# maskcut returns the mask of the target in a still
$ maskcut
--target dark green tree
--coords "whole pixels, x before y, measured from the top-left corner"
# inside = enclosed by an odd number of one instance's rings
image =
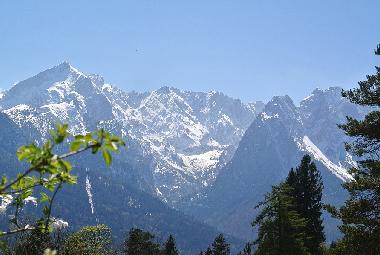
[[[347,135],[353,138],[353,142],[346,145],[346,150],[359,158],[358,166],[351,169],[353,179],[342,186],[349,192],[349,197],[343,206],[338,209],[329,207],[331,213],[342,221],[340,229],[344,235],[342,239],[336,244],[340,254],[365,254],[369,255],[380,254],[380,113],[379,109],[380,105],[380,67],[376,67],[376,73],[373,75],[368,75],[366,80],[359,82],[359,87],[342,93],[344,97],[348,98],[350,102],[364,106],[369,106],[370,111],[361,121],[351,117],[347,117],[347,122],[339,127],[344,130]],[[376,55],[380,55],[380,44],[375,52]]]
[[[271,192],[265,195],[264,201],[258,204],[255,208],[263,208],[252,224],[254,226],[258,226],[258,236],[254,243],[257,247],[255,254],[258,255],[265,255],[269,254],[278,255],[303,255],[308,254],[303,242],[305,237],[302,230],[305,226],[305,220],[298,215],[297,211],[293,210],[294,206],[292,199],[289,195],[290,191],[290,187],[285,183],[281,183],[280,185],[273,187]]]
[[[171,235],[170,234],[166,242],[165,243],[163,251],[163,255],[178,255],[179,253],[177,249],[175,240],[173,236]]]
[[[16,237],[15,242],[15,247],[9,247],[8,251],[3,253],[10,255],[15,255],[19,254],[28,255],[39,255],[44,253],[45,249],[53,247],[53,241],[49,233],[45,233],[39,230],[40,229],[36,229],[29,232],[22,232]]]
[[[320,173],[309,155],[305,155],[302,159],[300,165],[295,170],[291,169],[285,182],[290,186],[290,192],[289,194],[292,198],[294,205],[294,209],[301,217],[305,219],[305,225],[302,231],[305,237],[303,241],[306,248],[313,255],[320,255],[324,251],[322,250],[325,239],[322,215],[322,209],[323,205],[321,200],[323,187],[322,178]]]
[[[207,249],[205,253],[205,255],[213,255],[213,252],[211,248],[210,247],[208,248]]]
[[[159,255],[160,253],[160,245],[155,242],[154,241],[154,235],[148,232],[136,228],[132,228],[129,232],[128,238],[124,243],[124,250],[125,254],[130,255]]]
[[[229,255],[230,253],[230,245],[227,243],[223,234],[219,234],[215,239],[213,243],[212,244],[212,249],[213,255]]]
[[[243,250],[244,251],[239,252],[239,254],[237,255],[253,255],[252,243],[248,242],[248,244],[247,242]]]

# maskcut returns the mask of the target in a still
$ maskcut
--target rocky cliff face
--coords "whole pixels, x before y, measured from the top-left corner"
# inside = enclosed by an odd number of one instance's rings
[[[338,129],[337,124],[345,122],[345,116],[363,117],[366,110],[352,104],[340,96],[341,88],[331,88],[325,91],[316,90],[308,97],[301,102],[297,107],[288,96],[274,97],[265,107],[245,133],[231,161],[221,170],[214,184],[199,195],[187,201],[178,204],[178,207],[216,227],[224,231],[243,238],[252,238],[254,232],[250,225],[257,212],[254,208],[266,192],[270,191],[271,186],[283,181],[291,168],[298,165],[302,156],[307,153],[313,157],[322,174],[325,185],[324,194],[324,200],[331,203],[338,204],[343,202],[346,195],[341,187],[341,183],[352,178],[347,170],[355,164],[350,155],[344,151],[344,142],[348,139],[342,130]],[[326,226],[329,238],[333,239],[337,234],[337,230],[333,228],[334,224],[328,217]]]
[[[48,135],[48,131],[58,122],[69,123],[72,134],[82,133],[102,127],[122,136],[128,144],[128,151],[117,159],[127,162],[140,170],[139,174],[145,185],[144,189],[155,194],[164,201],[171,203],[197,192],[213,182],[221,165],[229,161],[246,129],[263,107],[262,102],[247,104],[214,91],[207,93],[183,91],[173,88],[163,87],[155,91],[143,93],[125,92],[104,82],[102,76],[83,74],[68,63],[64,63],[42,72],[31,78],[16,84],[9,90],[4,92],[0,102],[1,109],[15,124],[24,129],[34,129],[38,131],[34,138],[38,140]]]

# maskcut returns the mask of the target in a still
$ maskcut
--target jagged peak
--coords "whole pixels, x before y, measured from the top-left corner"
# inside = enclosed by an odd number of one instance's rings
[[[219,91],[213,90],[209,91],[207,94],[208,98],[217,97],[223,97],[227,96],[223,93]]]
[[[31,81],[33,82],[39,79],[46,81],[51,79],[54,80],[63,80],[67,78],[71,75],[77,76],[85,76],[84,74],[74,67],[69,63],[69,62],[65,61],[64,62],[45,70],[37,74],[32,77],[22,81],[14,84],[11,89],[21,86],[25,85]],[[40,84],[43,82],[38,82],[40,83],[36,83],[36,84]]]
[[[176,93],[179,92],[179,89],[169,86],[165,85],[166,86],[163,86],[156,90],[155,92],[160,93],[168,94],[172,92]]]
[[[81,72],[67,61],[64,61],[59,64],[50,68],[43,72],[50,71],[58,72],[69,73],[74,73],[82,75],[85,75]]]
[[[310,96],[308,96],[304,99],[302,101],[306,100],[313,96],[321,95],[326,94],[336,94],[340,95],[343,89],[341,87],[337,86],[332,86],[326,89],[324,89],[318,88],[314,89]]]
[[[46,96],[55,90],[53,98],[63,98],[65,93],[68,93],[67,90],[75,90],[79,93],[88,93],[86,91],[92,87],[99,89],[104,84],[100,84],[100,76],[88,76],[79,71],[68,62],[66,61],[61,63],[37,74],[30,78],[24,80],[13,85],[2,97],[1,102],[3,108],[8,108],[23,103],[30,104],[36,106],[45,103],[47,99],[51,100],[52,97]]]
[[[266,116],[272,116],[290,118],[296,118],[297,116],[297,108],[294,104],[293,100],[287,95],[283,96],[274,96],[265,106],[261,114],[264,120],[269,118]]]
[[[90,74],[86,76],[97,86],[101,88],[102,87],[106,84],[105,83],[104,77],[98,74]],[[111,86],[110,84],[107,85]]]
[[[296,108],[295,107],[293,100],[287,95],[283,95],[285,96],[274,96],[267,104],[267,106],[271,106],[284,105],[288,106],[292,108]]]
[[[342,98],[342,97],[341,93],[343,89],[337,86],[333,86],[326,89],[322,89],[318,88],[314,89],[312,93],[301,101],[300,104],[301,108],[303,108],[313,103],[314,102],[319,102],[320,100],[324,100],[331,103],[334,102],[339,102]]]

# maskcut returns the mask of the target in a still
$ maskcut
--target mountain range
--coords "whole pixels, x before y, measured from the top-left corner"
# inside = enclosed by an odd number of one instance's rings
[[[72,134],[84,133],[102,127],[116,135],[121,135],[127,144],[127,149],[115,157],[113,166],[109,170],[98,160],[86,155],[73,160],[80,179],[78,187],[69,187],[56,211],[75,226],[100,222],[121,228],[114,234],[121,239],[128,227],[136,226],[155,231],[162,237],[172,233],[178,236],[180,247],[186,254],[193,254],[206,246],[219,230],[228,234],[233,244],[240,245],[242,240],[254,239],[254,232],[250,223],[257,212],[254,208],[271,186],[283,180],[292,167],[296,167],[302,156],[307,153],[311,155],[322,173],[324,184],[324,202],[341,204],[347,196],[339,185],[352,178],[347,170],[356,163],[344,149],[344,143],[348,139],[336,125],[345,122],[345,116],[363,117],[367,110],[350,103],[341,96],[341,88],[333,87],[326,90],[316,89],[297,106],[289,96],[277,96],[267,103],[259,102],[246,103],[217,92],[194,92],[165,87],[149,92],[128,92],[109,84],[99,75],[85,74],[65,62],[16,84],[0,94],[1,154],[7,156],[0,159],[0,165],[8,175],[14,175],[19,165],[14,155],[18,145],[33,142],[42,143],[57,122],[69,123]],[[328,239],[333,240],[338,234],[333,220],[325,216]],[[63,202],[73,205],[80,205],[80,209],[70,208],[71,216]],[[105,216],[114,214],[111,220]]]

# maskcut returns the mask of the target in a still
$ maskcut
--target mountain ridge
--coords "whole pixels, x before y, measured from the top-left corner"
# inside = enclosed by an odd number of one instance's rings
[[[102,76],[82,73],[67,62],[63,62],[15,85],[5,92],[0,101],[0,107],[16,124],[23,128],[36,128],[42,137],[47,137],[49,129],[53,128],[55,123],[60,122],[69,123],[71,133],[82,133],[102,127],[114,131],[132,145],[133,158],[125,154],[125,160],[133,161],[137,164],[145,157],[150,167],[150,173],[143,174],[150,183],[150,190],[163,200],[171,203],[183,197],[196,192],[213,182],[221,165],[229,160],[245,130],[263,106],[261,102],[245,104],[238,99],[230,98],[222,93],[214,91],[208,93],[185,91],[166,86],[150,92],[126,92],[105,82]]]
[[[202,193],[176,205],[182,210],[201,219],[220,230],[245,239],[255,235],[249,224],[257,213],[255,206],[272,187],[285,179],[290,169],[296,167],[304,154],[310,154],[321,172],[325,187],[323,201],[338,205],[345,201],[346,195],[340,184],[353,178],[346,170],[355,165],[354,161],[344,148],[344,143],[350,139],[336,125],[345,122],[345,116],[363,117],[366,110],[350,103],[340,95],[341,88],[332,87],[326,90],[315,90],[311,96],[303,100],[297,108],[289,96],[277,96],[267,103],[265,107],[244,134],[231,161],[220,170],[219,175],[214,184],[206,189]],[[325,215],[328,240],[333,240],[339,235],[335,223],[329,216]]]
[[[128,150],[114,157],[114,164],[108,172],[109,176],[133,189],[148,193],[151,197],[158,198],[169,206],[186,213],[224,232],[242,239],[252,239],[254,232],[250,227],[250,221],[255,214],[254,207],[265,192],[273,185],[284,179],[291,167],[295,167],[303,154],[310,153],[321,170],[326,186],[324,200],[339,204],[345,196],[339,189],[342,182],[351,178],[346,169],[355,164],[352,156],[346,153],[343,145],[347,140],[342,131],[337,128],[336,124],[344,122],[347,114],[359,119],[367,111],[342,99],[340,87],[331,87],[325,90],[316,89],[296,106],[289,96],[275,96],[265,104],[261,102],[245,103],[217,91],[203,92],[193,92],[166,86],[147,92],[126,91],[107,83],[101,75],[85,74],[65,62],[16,84],[8,90],[3,92],[0,101],[0,112],[4,117],[3,122],[16,128],[9,136],[18,136],[17,132],[22,131],[26,139],[16,143],[35,141],[38,145],[43,141],[57,122],[67,122],[70,126],[70,132],[76,134],[102,128],[122,137],[127,143]],[[92,173],[101,166],[99,161],[90,162],[86,158],[75,162],[80,167],[90,164]],[[334,223],[327,219],[329,228],[328,235],[333,239],[336,234]],[[96,182],[100,189],[104,189],[101,182]]]

